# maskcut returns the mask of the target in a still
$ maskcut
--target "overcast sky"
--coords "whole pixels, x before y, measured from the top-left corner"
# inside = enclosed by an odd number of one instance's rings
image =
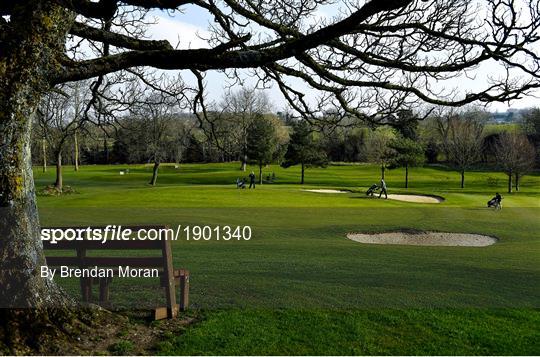
[[[157,25],[153,25],[150,29],[149,34],[153,39],[168,39],[174,46],[179,44],[179,48],[197,48],[208,47],[207,42],[201,38],[208,37],[208,25],[214,21],[204,10],[194,6],[185,6],[183,13],[176,12],[172,17],[163,12],[154,12],[153,15],[157,17],[159,21]],[[444,82],[445,88],[456,88],[463,92],[469,90],[478,90],[485,86],[487,76],[502,70],[496,64],[490,63],[482,66],[478,69],[474,78],[467,78],[463,77],[455,80]],[[211,71],[206,73],[207,91],[210,100],[219,101],[222,96],[229,81],[225,75],[215,71]],[[492,103],[487,107],[491,110],[506,111],[509,107],[520,108],[540,106],[540,92],[538,98],[530,96],[510,103]],[[286,108],[286,103],[276,86],[273,86],[267,91],[275,110],[281,110]],[[331,19],[336,13],[336,7],[326,6],[317,11],[314,18],[326,18]],[[310,99],[316,98],[317,92],[309,88],[300,80],[291,81],[296,88],[303,89]],[[255,85],[254,81],[247,78],[247,84]],[[190,77],[188,73],[186,79]]]

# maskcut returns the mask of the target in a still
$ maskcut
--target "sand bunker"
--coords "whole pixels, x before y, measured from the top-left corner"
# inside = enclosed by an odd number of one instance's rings
[[[424,232],[421,231],[417,232],[389,232],[369,234],[363,233],[351,233],[347,234],[347,238],[357,242],[371,244],[411,245],[432,246],[455,246],[478,247],[483,247],[491,245],[497,242],[497,238],[476,234],[458,233],[436,232],[428,231]]]
[[[394,200],[396,200],[408,202],[423,203],[440,203],[444,201],[444,198],[443,198],[439,196],[417,195],[395,194],[388,194],[388,198]]]
[[[304,189],[306,190],[302,190],[302,191],[318,193],[350,193],[350,191],[339,190],[331,189]]]

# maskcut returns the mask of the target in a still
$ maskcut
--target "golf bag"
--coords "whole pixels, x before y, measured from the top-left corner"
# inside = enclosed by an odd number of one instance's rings
[[[237,190],[238,188],[245,189],[246,187],[245,180],[243,179],[237,179],[236,182]]]
[[[376,191],[379,190],[379,186],[375,184],[374,184],[366,191],[366,195],[369,196],[373,196]]]
[[[487,202],[487,207],[490,208],[501,209],[501,201],[496,198],[498,197],[493,197],[492,199]]]

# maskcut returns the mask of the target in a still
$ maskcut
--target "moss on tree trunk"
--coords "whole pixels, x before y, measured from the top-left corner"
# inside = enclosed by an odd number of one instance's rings
[[[39,311],[48,306],[64,307],[70,305],[71,301],[53,282],[41,277],[40,271],[45,262],[42,244],[40,240],[40,228],[31,162],[30,143],[31,126],[36,109],[42,94],[49,89],[53,71],[58,70],[59,63],[69,26],[74,16],[51,2],[45,1],[19,2],[10,18],[12,42],[0,54],[0,287],[0,307],[34,308]]]

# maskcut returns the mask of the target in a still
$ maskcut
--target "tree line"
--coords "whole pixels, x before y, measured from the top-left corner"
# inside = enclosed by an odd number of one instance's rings
[[[465,186],[466,171],[481,167],[504,171],[508,177],[508,193],[518,189],[521,177],[535,168],[540,141],[540,108],[527,111],[522,122],[509,127],[489,125],[487,112],[472,108],[459,111],[443,109],[433,111],[423,118],[411,110],[401,110],[395,113],[390,125],[384,125],[374,128],[347,118],[340,120],[340,125],[324,125],[332,122],[333,113],[328,112],[315,123],[297,118],[285,112],[273,113],[271,104],[264,91],[246,88],[231,92],[207,111],[203,120],[163,94],[153,91],[147,92],[140,102],[132,105],[127,112],[106,125],[92,125],[92,121],[81,121],[85,98],[81,83],[63,87],[63,93],[52,91],[42,101],[32,140],[33,163],[46,169],[50,162],[54,163],[56,172],[55,189],[62,191],[62,162],[71,163],[77,172],[80,164],[129,164],[152,163],[153,169],[149,184],[156,185],[160,163],[165,162],[177,163],[240,162],[239,170],[245,171],[248,163],[258,165],[259,182],[263,181],[263,168],[270,163],[277,163],[286,168],[297,165],[301,168],[300,183],[304,184],[306,168],[325,167],[330,162],[370,162],[380,166],[382,179],[387,169],[404,168],[404,188],[409,187],[409,169],[427,164],[443,163],[457,171],[461,178],[461,189]]]

